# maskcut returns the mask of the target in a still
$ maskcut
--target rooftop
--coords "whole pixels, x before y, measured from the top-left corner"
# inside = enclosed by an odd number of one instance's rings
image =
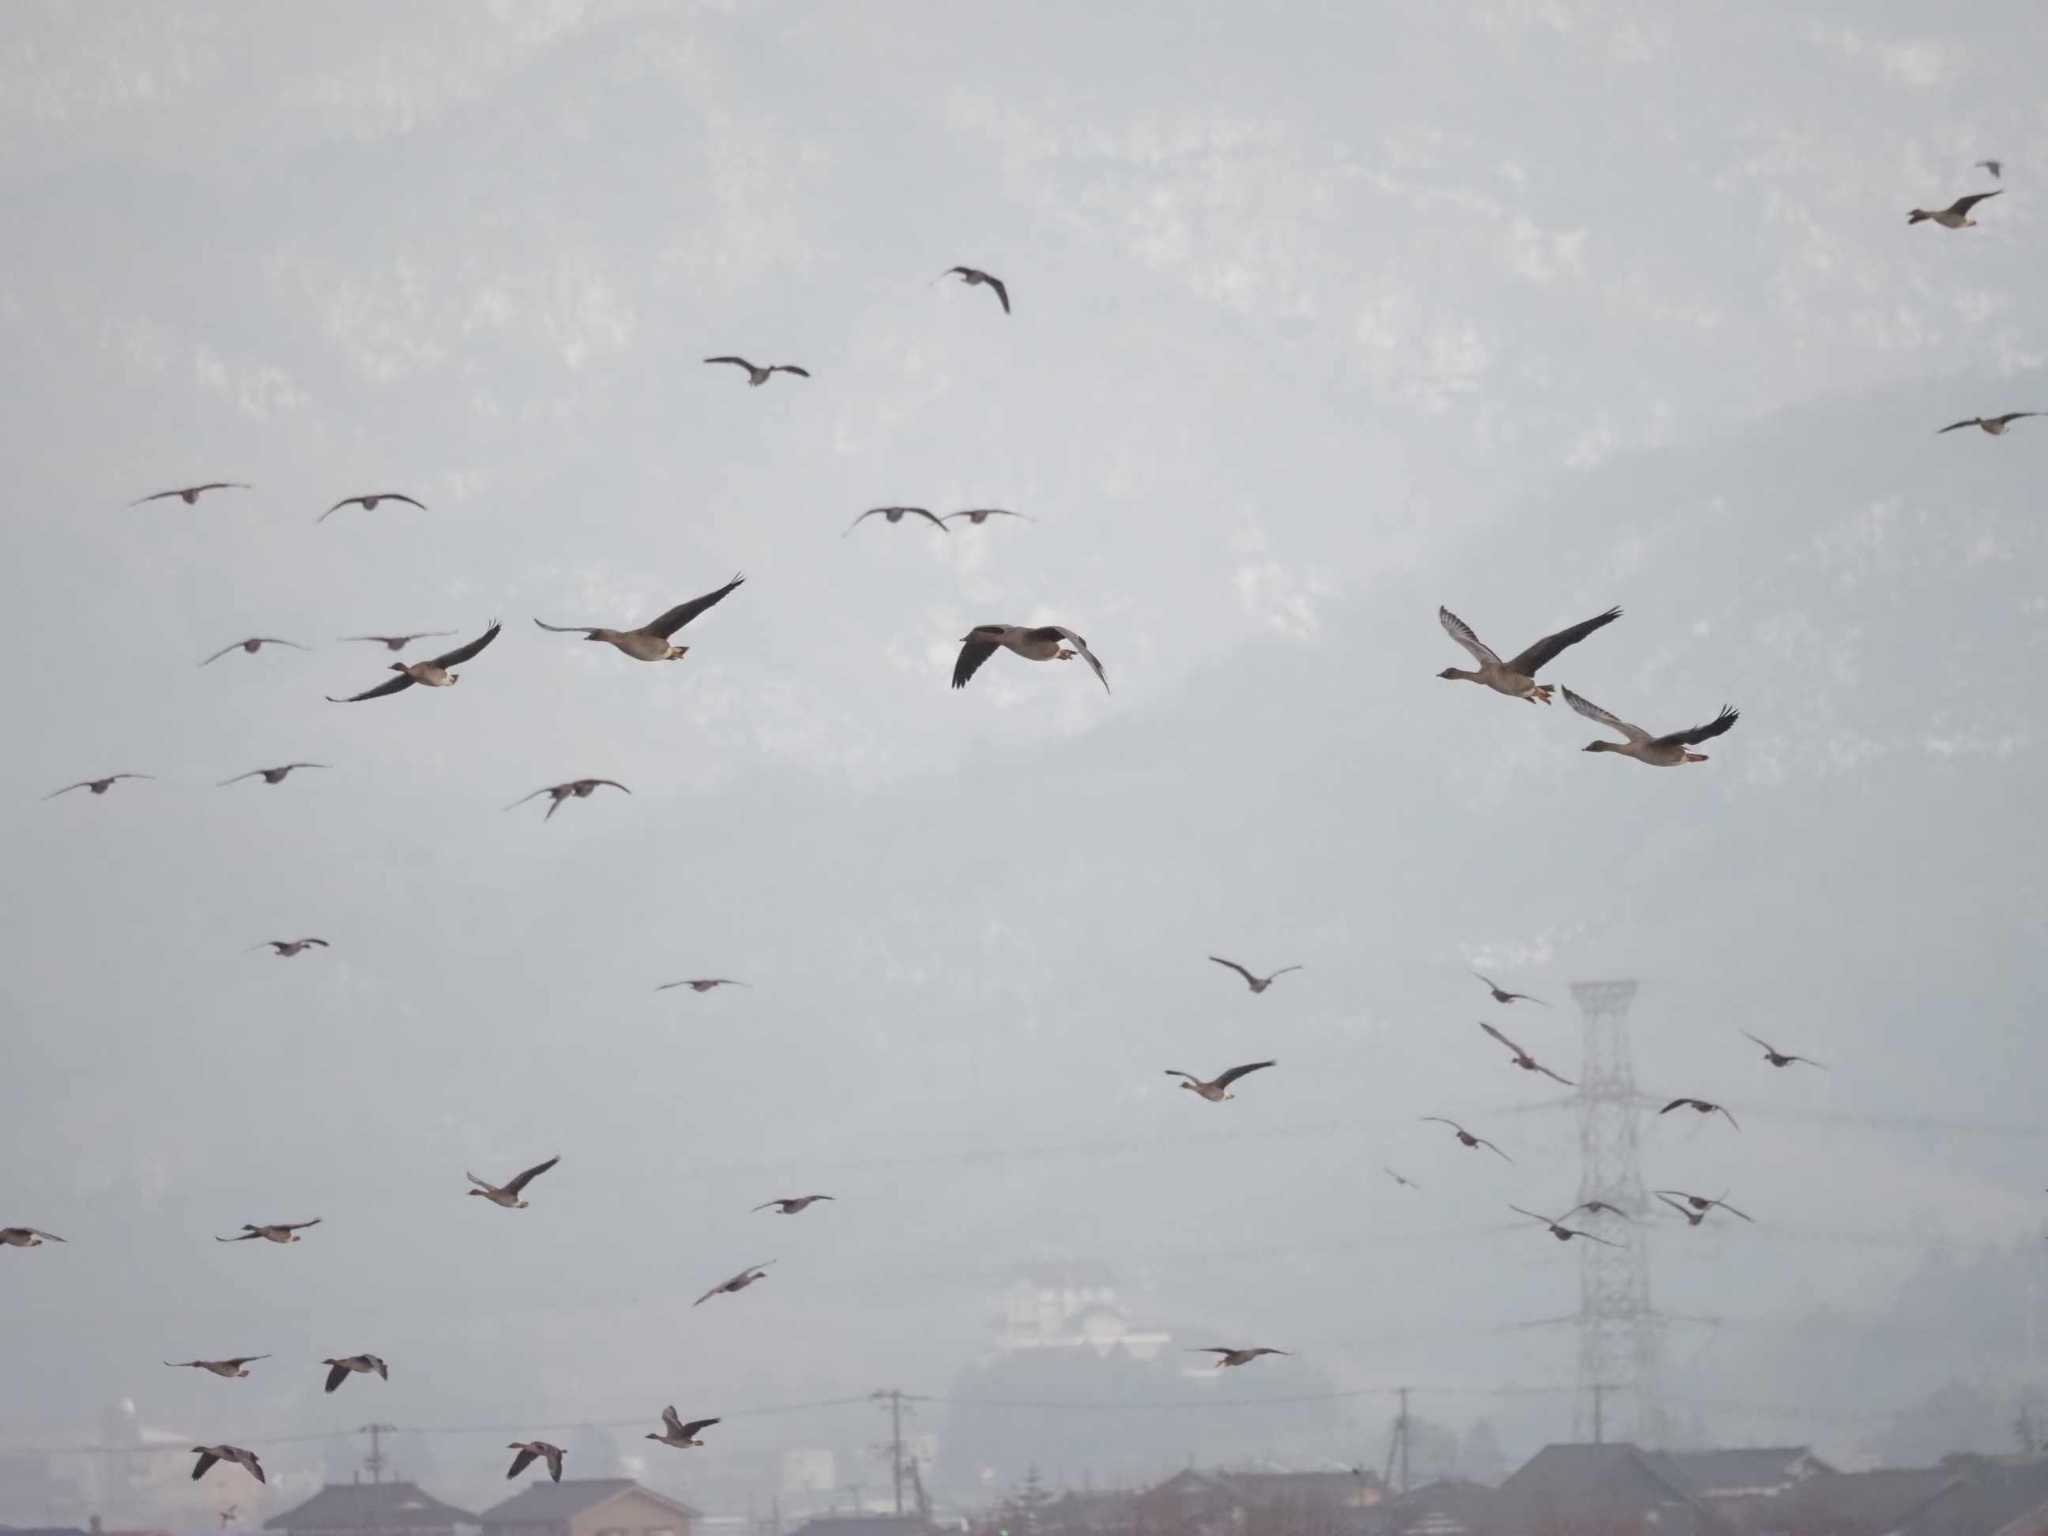
[[[478,1524],[477,1516],[433,1498],[411,1482],[328,1484],[305,1503],[265,1521],[265,1530],[290,1531],[395,1531]]]
[[[633,1492],[660,1503],[686,1518],[697,1518],[700,1512],[625,1478],[565,1479],[558,1484],[547,1481],[533,1481],[513,1497],[485,1511],[479,1519],[487,1526],[505,1524],[553,1524],[563,1522],[594,1506],[623,1493]]]

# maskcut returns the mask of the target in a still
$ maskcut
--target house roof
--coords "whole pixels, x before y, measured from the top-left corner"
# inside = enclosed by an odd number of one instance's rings
[[[1979,1461],[1941,1468],[1959,1476],[1909,1514],[1896,1528],[1901,1536],[1989,1536],[2048,1502],[2048,1461],[2017,1463]]]
[[[1389,1536],[1474,1536],[1489,1529],[1498,1514],[1501,1496],[1498,1490],[1482,1484],[1448,1479],[1429,1484],[1389,1501],[1376,1528]]]
[[[1773,1493],[1812,1475],[1835,1470],[1814,1456],[1808,1446],[1750,1447],[1699,1451],[1670,1451],[1657,1453],[1650,1459],[1673,1483],[1697,1497],[1725,1497]]]
[[[402,1530],[445,1527],[457,1524],[475,1525],[479,1517],[431,1497],[411,1482],[329,1484],[304,1503],[266,1521],[263,1529],[285,1531],[343,1531]]]
[[[1558,1521],[1625,1518],[1657,1510],[1670,1528],[1679,1531],[1713,1523],[1705,1510],[1633,1444],[1554,1444],[1546,1447],[1505,1481],[1499,1490],[1501,1515],[1511,1526],[1548,1525]],[[1690,1518],[1671,1523],[1670,1515],[1680,1512]]]
[[[887,1514],[829,1514],[811,1518],[798,1528],[793,1536],[922,1536],[934,1529],[929,1523],[915,1516]]]
[[[1774,1523],[1819,1536],[1876,1536],[1889,1531],[1959,1478],[1955,1470],[1944,1468],[1888,1468],[1856,1473],[1824,1472],[1797,1484],[1779,1498],[1781,1513]]]
[[[590,1508],[630,1491],[661,1504],[684,1518],[697,1518],[698,1511],[624,1478],[590,1479],[565,1479],[559,1483],[536,1481],[528,1484],[519,1494],[483,1512],[480,1521],[485,1527],[508,1524],[555,1524],[564,1522]]]

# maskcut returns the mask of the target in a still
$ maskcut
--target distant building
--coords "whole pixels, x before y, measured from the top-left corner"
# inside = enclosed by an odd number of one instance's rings
[[[1652,1453],[1651,1460],[1688,1494],[1717,1506],[1781,1497],[1807,1478],[1837,1470],[1814,1455],[1809,1447],[1795,1446]]]
[[[1383,1489],[1371,1472],[1208,1472],[1191,1470],[1181,1472],[1137,1497],[1133,1529],[1142,1536],[1360,1536],[1367,1528],[1366,1512],[1379,1502]]]
[[[628,1479],[565,1479],[559,1484],[542,1480],[529,1483],[519,1494],[484,1512],[480,1519],[484,1536],[689,1536],[700,1513],[688,1506],[646,1489]]]
[[[1474,1482],[1447,1479],[1425,1485],[1399,1497],[1385,1500],[1376,1512],[1372,1526],[1375,1536],[1491,1536],[1499,1517],[1501,1494],[1497,1489]]]
[[[1948,1468],[1882,1469],[1852,1473],[1823,1473],[1803,1481],[1785,1493],[1767,1512],[1747,1522],[1753,1532],[1805,1536],[1881,1536],[1897,1529],[1908,1516],[1923,1507],[1958,1480],[1958,1473]]]
[[[1100,1357],[1119,1347],[1139,1359],[1149,1359],[1170,1341],[1171,1335],[1162,1329],[1134,1327],[1107,1272],[1093,1267],[1021,1266],[999,1297],[996,1322],[998,1347],[1006,1351],[1087,1347]]]
[[[1682,1486],[1654,1454],[1647,1454],[1630,1444],[1553,1444],[1546,1447],[1502,1483],[1493,1526],[1495,1536],[1686,1536],[1714,1536],[1728,1528]]]
[[[410,1482],[329,1484],[300,1506],[268,1519],[262,1528],[292,1536],[453,1536],[458,1527],[473,1528],[480,1522],[476,1515],[439,1501]]]
[[[928,1522],[916,1516],[887,1514],[829,1514],[812,1518],[796,1528],[790,1536],[930,1536],[935,1528]]]

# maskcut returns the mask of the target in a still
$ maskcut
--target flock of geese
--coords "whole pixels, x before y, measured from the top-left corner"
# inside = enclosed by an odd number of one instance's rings
[[[1476,683],[1512,699],[1549,705],[1555,690],[1536,676],[1566,651],[1623,617],[1615,607],[1551,634],[1504,660],[1449,608],[1439,609],[1440,624],[1476,665],[1444,668],[1440,678]],[[1658,768],[1706,762],[1695,747],[1729,732],[1741,716],[1726,705],[1703,724],[1655,735],[1559,685],[1566,704],[1622,739],[1595,739],[1583,751],[1615,753]],[[606,644],[636,662],[677,661],[690,652],[674,636],[736,591],[746,578],[739,576],[632,628],[533,621],[540,629]],[[961,640],[951,686],[962,689],[998,649],[1031,661],[1083,659],[1107,691],[1106,671],[1083,637],[1067,626],[975,625]],[[495,619],[480,635],[427,660],[390,662],[391,678],[331,702],[354,704],[393,696],[417,686],[445,689],[500,635]],[[1632,1219],[1609,1203],[1594,1199],[1554,1217],[1510,1204],[1562,1244],[1577,1239],[1616,1246],[1616,1240],[1574,1217]],[[956,519],[978,526],[994,518],[1027,518],[1007,508],[973,508],[940,516],[921,506],[888,505],[861,512],[847,532],[878,515],[891,525],[915,517],[947,534]],[[508,1211],[527,1209],[526,1190],[560,1161],[556,1155],[496,1184],[468,1172],[469,1193]],[[1168,1068],[1180,1086],[1210,1104],[1233,1100],[1235,1084],[1278,1063],[1270,1059],[1236,1065],[1209,1078]],[[1721,1198],[1671,1188],[1654,1193],[1695,1228],[1718,1210],[1747,1222],[1754,1219]],[[677,1449],[697,1448],[718,1417],[682,1420],[670,1404],[646,1438]],[[324,1391],[332,1394],[355,1374],[389,1380],[389,1366],[380,1356],[365,1352],[324,1358]],[[505,809],[548,797],[547,820],[569,800],[589,798],[601,786],[632,792],[614,779],[582,778],[538,788]],[[268,1480],[255,1452],[225,1443],[195,1446],[195,1481],[220,1462],[239,1466],[260,1483]],[[1976,226],[1972,211],[2003,189],[1966,195],[1942,210],[1912,209],[1908,224],[1928,222],[1953,231]],[[216,1242],[294,1244],[321,1220],[246,1224]],[[537,1439],[512,1442],[511,1479],[538,1462],[559,1482],[566,1452],[558,1445]],[[1479,1028],[1507,1051],[1512,1067],[1574,1086],[1489,1021]],[[778,373],[808,380],[809,370],[794,364],[760,365],[728,353],[703,361],[743,369],[750,387],[764,386]],[[153,493],[130,505],[176,500],[189,507],[215,492],[252,489],[244,482],[210,481]],[[387,500],[426,512],[426,504],[398,491],[346,496],[318,515],[317,523],[348,507],[371,512]],[[266,1354],[163,1363],[239,1380]],[[940,274],[991,291],[1006,316],[1013,313],[1008,285],[985,270],[961,265]],[[1213,1354],[1217,1369],[1290,1352],[1269,1346],[1215,1345],[1191,1352]],[[297,761],[250,770],[219,782],[222,787],[255,778],[275,787],[296,771],[327,768],[323,763]],[[771,1261],[749,1266],[706,1290],[693,1307],[765,1280]],[[1421,1119],[1449,1128],[1459,1145],[1514,1161],[1497,1143],[1440,1114]],[[451,636],[453,630],[346,636],[399,654],[416,641]],[[33,1248],[66,1240],[38,1227],[0,1227],[0,1247]],[[254,656],[268,646],[308,648],[281,636],[246,636],[201,661],[206,667],[237,650]],[[1940,432],[1975,426],[1992,437],[2041,412],[2021,411],[1957,421]],[[1259,996],[1299,964],[1260,975],[1234,960],[1211,955]],[[1685,1110],[1738,1123],[1723,1104],[1699,1096],[1678,1096],[1663,1105],[1660,1115]],[[77,781],[49,793],[47,800],[81,788],[102,797],[118,782],[152,775],[122,772]],[[774,1198],[752,1208],[795,1217],[832,1194]],[[1822,1064],[1749,1035],[1771,1068]],[[324,938],[311,936],[258,943],[283,959],[329,945]],[[1547,1003],[1474,972],[1496,1004]],[[698,977],[662,984],[701,993],[746,983],[724,977]],[[1390,1167],[1384,1170],[1400,1187],[1419,1190],[1421,1185]],[[2003,175],[2000,161],[1979,162],[1995,179]]]

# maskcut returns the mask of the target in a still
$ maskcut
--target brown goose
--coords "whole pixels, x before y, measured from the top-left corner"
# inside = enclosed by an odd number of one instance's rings
[[[1531,995],[1508,991],[1481,973],[1472,970],[1472,975],[1487,987],[1494,1001],[1506,1005],[1518,1000],[1530,1001],[1546,1007],[1550,1006],[1547,1002]]]
[[[1284,967],[1262,978],[1254,975],[1248,969],[1234,961],[1211,955],[1207,956],[1212,962],[1236,972],[1244,979],[1250,991],[1255,995],[1262,994],[1279,976],[1305,968],[1298,964]]]
[[[773,1199],[753,1208],[754,1213],[774,1207],[780,1214],[791,1215],[800,1213],[813,1204],[822,1201],[833,1201],[834,1197],[822,1193],[804,1196]]]
[[[524,1187],[535,1178],[554,1167],[561,1160],[559,1154],[522,1171],[502,1186],[495,1186],[466,1171],[465,1175],[475,1187],[466,1191],[469,1195],[480,1196],[501,1207],[517,1209],[526,1209],[529,1203],[520,1197]]]
[[[104,795],[118,781],[126,779],[151,780],[153,775],[123,772],[97,779],[76,782],[44,796],[45,801],[80,788],[86,788],[95,796]]]
[[[694,1307],[716,1295],[724,1293],[736,1294],[753,1283],[765,1278],[765,1269],[776,1261],[770,1260],[760,1264],[751,1266],[734,1276],[709,1289],[693,1302]]]
[[[1824,1069],[1824,1065],[1813,1059],[1794,1054],[1781,1052],[1767,1042],[1747,1031],[1740,1031],[1762,1049],[1767,1063],[1775,1068],[1781,1068],[1794,1063],[1802,1063]]]
[[[295,957],[310,947],[331,947],[324,938],[314,937],[307,937],[291,940],[273,940],[263,941],[249,947],[253,950],[267,947],[271,948],[277,957],[286,958]]]
[[[543,820],[549,820],[568,798],[589,798],[599,786],[615,787],[630,795],[631,790],[617,781],[601,778],[587,778],[544,787],[536,790],[505,807],[508,811],[542,795],[550,796],[550,804]]]
[[[292,1223],[260,1224],[244,1224],[239,1235],[231,1237],[216,1236],[215,1240],[222,1243],[246,1241],[259,1238],[279,1244],[300,1242],[301,1238],[297,1235],[299,1231],[321,1223],[322,1218],[314,1218],[307,1221]]]
[[[1011,306],[1006,286],[1000,279],[980,269],[962,265],[949,268],[941,276],[958,276],[967,287],[988,285],[999,300],[1005,314],[1011,314]]]
[[[325,1359],[321,1362],[330,1368],[325,1380],[324,1392],[333,1393],[351,1373],[376,1374],[382,1379],[388,1381],[388,1368],[382,1359],[372,1354],[365,1353],[350,1356]]]
[[[0,1227],[0,1245],[32,1248],[43,1245],[45,1241],[63,1243],[67,1241],[53,1233],[31,1227]]]
[[[1566,1079],[1539,1063],[1522,1048],[1489,1023],[1481,1021],[1480,1028],[1508,1048],[1512,1055],[1514,1065],[1523,1070],[1536,1072],[1549,1077],[1566,1086],[1577,1086],[1570,1080]]]
[[[1217,1356],[1214,1368],[1238,1367],[1264,1356],[1286,1356],[1291,1352],[1269,1347],[1228,1347],[1212,1346],[1190,1349],[1186,1352],[1209,1353]]]
[[[1165,1074],[1183,1079],[1181,1087],[1195,1092],[1206,1101],[1217,1103],[1236,1096],[1227,1091],[1234,1082],[1248,1074],[1275,1065],[1274,1059],[1232,1067],[1211,1080],[1204,1081],[1189,1073],[1175,1069],[1167,1069]]]
[[[361,506],[365,511],[373,511],[383,501],[401,502],[421,510],[427,510],[426,505],[407,495],[390,492],[382,492],[352,496],[337,502],[318,517],[315,522],[323,522],[336,511],[351,505]]]
[[[963,638],[952,680],[953,689],[962,689],[998,647],[1032,661],[1068,660],[1078,655],[1084,658],[1106,690],[1111,691],[1102,664],[1076,632],[1061,626],[1030,627],[1004,624],[979,624]]]
[[[261,777],[266,784],[275,785],[281,782],[293,771],[304,768],[326,769],[329,765],[322,763],[301,761],[249,771],[218,783],[217,787],[224,787],[250,778]]]
[[[1563,1225],[1563,1218],[1555,1219],[1532,1212],[1518,1206],[1510,1205],[1509,1209],[1544,1225],[1553,1237],[1563,1243],[1575,1238],[1581,1238],[1608,1246],[1622,1246],[1591,1232]]]
[[[1620,732],[1628,739],[1620,744],[1597,739],[1582,749],[1587,752],[1607,752],[1625,755],[1652,766],[1673,766],[1708,761],[1707,756],[1686,749],[1727,732],[1739,720],[1739,711],[1724,705],[1714,720],[1705,724],[1654,738],[1639,727],[1624,721],[1574,693],[1568,687],[1562,689],[1566,701],[1578,713]]]
[[[260,1483],[267,1483],[267,1479],[255,1453],[227,1444],[199,1446],[192,1448],[198,1458],[191,1475],[192,1480],[197,1481],[218,1462],[226,1462],[241,1466]]]
[[[2004,435],[2011,423],[2018,420],[2044,415],[2040,412],[2020,411],[1989,418],[1980,417],[1965,419],[1938,430],[1937,436],[1975,425],[1988,435],[1997,436]]]
[[[178,1368],[198,1368],[225,1378],[247,1378],[251,1373],[245,1368],[249,1363],[270,1357],[267,1353],[255,1356],[213,1360],[192,1360],[184,1362],[163,1362],[167,1366]]]
[[[1439,607],[1439,621],[1456,642],[1467,650],[1479,664],[1475,671],[1447,667],[1437,675],[1443,679],[1479,682],[1499,693],[1531,702],[1551,703],[1552,687],[1534,682],[1535,673],[1565,649],[1619,618],[1623,611],[1618,607],[1545,637],[1505,662],[1478,638],[1473,630],[1447,608]]]
[[[859,515],[842,534],[843,539],[869,517],[881,514],[890,525],[899,523],[907,516],[915,516],[923,518],[943,533],[951,533],[944,521],[923,507],[893,505],[871,508]]]
[[[721,601],[745,581],[744,576],[736,576],[730,582],[713,591],[675,606],[637,629],[625,630],[586,626],[558,626],[535,619],[535,623],[544,630],[560,633],[582,633],[586,639],[610,644],[631,658],[648,662],[681,659],[690,647],[670,643],[669,636]]]
[[[274,637],[252,636],[227,645],[206,658],[198,665],[203,667],[238,649],[248,654],[257,654],[266,645],[276,645],[305,650],[309,648],[296,642]]]
[[[508,1480],[517,1476],[536,1459],[543,1459],[552,1481],[560,1483],[565,1452],[563,1448],[544,1441],[511,1442],[508,1447],[518,1452],[506,1475]]]
[[[961,518],[967,518],[975,527],[984,524],[989,518],[998,516],[1016,518],[1022,520],[1032,520],[1024,514],[1006,509],[994,508],[981,508],[958,511],[944,515],[944,520],[948,522]]]
[[[1974,227],[1978,221],[1969,216],[1972,209],[1983,201],[2002,194],[2002,190],[1971,194],[1959,198],[1946,209],[1931,212],[1916,208],[1909,212],[1909,226],[1924,221],[1930,221],[1950,230],[1959,230],[1966,227]]]
[[[658,1434],[650,1432],[643,1437],[677,1448],[700,1447],[703,1443],[697,1436],[701,1431],[720,1422],[719,1417],[686,1422],[680,1420],[674,1406],[664,1408],[662,1415],[663,1431]]]
[[[186,505],[195,505],[202,494],[212,491],[234,488],[247,489],[252,487],[244,483],[234,482],[211,482],[165,491],[146,496],[130,503],[133,507],[160,500],[175,498],[182,500]]]
[[[1658,1196],[1687,1214],[1692,1225],[1696,1226],[1715,1208],[1722,1209],[1747,1222],[1754,1223],[1754,1218],[1721,1200],[1674,1189],[1655,1191]]]
[[[747,371],[749,387],[759,387],[767,383],[775,373],[786,373],[807,379],[811,377],[808,371],[800,366],[783,364],[764,366],[758,366],[735,354],[704,358],[704,364],[727,364],[736,365]]]
[[[438,631],[385,635],[361,635],[341,638],[345,642],[368,642],[381,644],[393,652],[401,651],[411,642],[420,639],[446,637],[457,633],[450,631]]]
[[[1714,1102],[1692,1097],[1679,1097],[1672,1100],[1659,1110],[1660,1115],[1668,1114],[1677,1109],[1690,1108],[1702,1115],[1719,1113],[1729,1120],[1730,1125],[1739,1130],[1739,1124],[1726,1108]]]
[[[328,697],[330,702],[358,702],[394,694],[418,684],[436,688],[452,686],[461,680],[451,669],[473,658],[494,641],[502,627],[495,619],[487,630],[475,640],[433,659],[414,663],[392,663],[391,668],[398,676],[383,684],[347,698]]]
[[[1424,1123],[1441,1123],[1451,1128],[1460,1144],[1469,1149],[1484,1147],[1494,1152],[1505,1160],[1512,1162],[1512,1158],[1489,1140],[1471,1133],[1455,1121],[1439,1116],[1420,1117]]]
[[[746,987],[750,984],[727,978],[692,978],[658,985],[655,991],[668,990],[679,987],[686,987],[700,995],[721,986]]]

